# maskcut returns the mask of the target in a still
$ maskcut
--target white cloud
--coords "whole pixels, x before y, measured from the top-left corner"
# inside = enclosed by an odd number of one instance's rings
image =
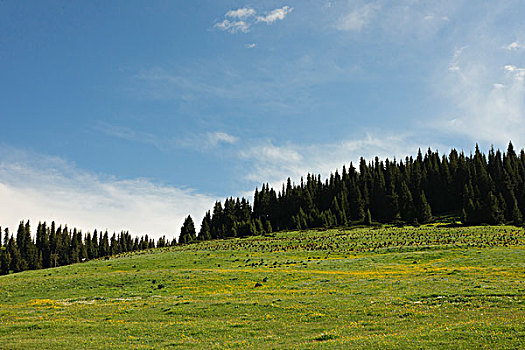
[[[525,68],[519,68],[513,65],[508,65],[504,66],[504,68],[505,71],[513,74],[513,76],[516,80],[523,81],[525,77]]]
[[[386,39],[390,43],[402,44],[407,49],[412,46],[413,41],[424,42],[434,38],[446,28],[452,24],[450,18],[457,18],[457,13],[462,10],[465,0],[457,0],[452,2],[434,1],[400,0],[396,1],[376,0],[348,0],[339,2],[329,9],[330,21],[329,27],[341,31],[374,35],[368,39],[375,41],[379,39]],[[316,26],[323,18],[317,18],[312,23]]]
[[[281,184],[289,177],[298,182],[301,176],[305,177],[307,173],[314,174],[320,174],[326,177],[332,172],[351,162],[357,167],[360,156],[370,161],[376,156],[391,159],[395,157],[404,159],[405,156],[416,152],[419,146],[410,135],[391,135],[379,132],[373,132],[360,139],[348,140],[331,144],[302,145],[290,143],[278,146],[269,141],[255,144],[239,152],[239,156],[250,164],[246,169],[245,178],[252,183],[259,184],[268,182],[275,188],[280,188]]]
[[[151,134],[147,132],[134,130],[128,127],[115,125],[103,122],[99,122],[95,127],[95,129],[107,135],[130,141],[151,145],[161,151],[167,152],[174,149],[181,148],[186,148],[198,151],[207,151],[222,144],[234,144],[238,141],[237,137],[221,131],[198,133],[181,137],[176,135],[169,137]]]
[[[375,17],[376,13],[380,10],[381,6],[376,3],[369,3],[357,8],[340,18],[336,25],[336,29],[343,31],[360,31]]]
[[[223,132],[215,132],[211,133],[207,133],[207,141],[210,147],[211,146],[215,146],[219,144],[219,143],[234,144],[238,141],[238,138],[236,137]]]
[[[269,12],[267,15],[263,16],[257,16],[257,22],[264,22],[268,24],[271,24],[279,20],[284,20],[287,15],[293,11],[293,8],[292,8],[288,6],[284,6],[281,8],[275,9]]]
[[[246,33],[249,32],[251,24],[241,20],[237,21],[231,21],[225,18],[222,22],[218,23],[216,23],[214,27],[219,29],[223,31],[227,31],[231,33],[235,33],[240,32]]]
[[[516,25],[516,13],[520,13],[523,5],[513,1],[502,1],[489,4],[466,23],[455,22],[454,32],[448,33],[447,43],[465,43],[469,46],[453,51],[453,57],[435,65],[436,70],[429,80],[436,92],[435,99],[441,99],[442,108],[433,119],[437,122],[428,121],[434,126],[437,133],[443,134],[455,139],[462,138],[468,142],[477,143],[483,146],[493,145],[500,148],[505,148],[510,140],[516,145],[525,144],[525,68],[515,62],[521,62],[514,51],[522,47],[518,40],[509,41],[508,37],[510,32],[517,38],[524,37],[524,29]],[[459,20],[461,15],[469,14],[470,2],[462,2],[459,11],[453,16]],[[502,50],[509,50],[507,54],[502,54]]]
[[[440,20],[443,21],[449,21],[449,17],[447,16],[436,17],[435,15],[427,15],[422,18],[426,21]]]
[[[448,70],[451,72],[456,72],[460,70],[459,64],[461,56],[463,52],[467,47],[468,46],[463,46],[462,48],[456,49],[451,60],[449,64]]]
[[[513,51],[523,48],[523,45],[522,45],[517,42],[512,42],[512,43],[504,47],[506,50]]]
[[[474,142],[493,144],[498,147],[505,147],[511,139],[515,144],[525,144],[525,87],[524,83],[525,69],[512,65],[498,66],[498,62],[502,59],[496,54],[497,50],[493,46],[494,57],[486,55],[490,51],[485,48],[472,48],[462,53],[461,69],[456,71],[443,81],[436,85],[441,91],[446,100],[445,105],[450,106],[435,127],[441,132],[466,136]]]
[[[236,104],[252,107],[256,106],[260,110],[267,110],[280,113],[287,112],[297,113],[310,108],[312,102],[316,100],[310,93],[311,88],[324,84],[347,81],[362,73],[359,65],[337,62],[336,58],[324,52],[318,55],[304,55],[292,60],[278,61],[272,61],[256,59],[246,66],[238,66],[218,58],[194,62],[185,66],[166,69],[158,67],[141,71],[133,77],[134,84],[125,87],[139,98],[144,98],[158,100],[175,100],[190,104],[195,103],[201,105],[217,98],[230,101]]]
[[[17,228],[19,220],[30,219],[33,226],[39,221],[50,221],[91,232],[95,229],[113,232],[128,231],[134,235],[147,235],[157,238],[164,235],[171,238],[179,235],[184,218],[190,213],[198,226],[205,211],[212,207],[215,198],[190,190],[155,184],[145,179],[117,179],[113,177],[98,175],[84,171],[59,158],[23,152],[6,147],[0,147],[0,196],[4,199],[0,205],[0,222],[3,227],[9,226],[12,230]]]
[[[248,7],[240,8],[236,10],[230,10],[226,12],[225,17],[222,21],[215,24],[214,28],[234,34],[239,32],[246,33],[250,31],[252,25],[262,22],[264,23],[271,24],[279,20],[284,20],[287,15],[293,11],[293,8],[284,5],[282,8],[278,8],[271,11],[265,15],[256,16],[256,11],[252,8]]]
[[[246,7],[244,8],[240,8],[236,10],[231,10],[227,12],[225,16],[227,17],[234,18],[244,19],[255,15],[256,11],[252,8],[248,8]]]
[[[251,49],[256,47],[256,44],[254,43],[249,43],[245,45],[246,48]]]

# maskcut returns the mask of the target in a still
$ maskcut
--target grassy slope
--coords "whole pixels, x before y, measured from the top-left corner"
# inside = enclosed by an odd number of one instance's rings
[[[279,233],[273,236],[201,243],[47,270],[31,271],[0,277],[0,349],[23,348],[247,348],[333,348],[466,349],[525,348],[525,231],[514,227],[424,228],[400,228],[339,230]]]

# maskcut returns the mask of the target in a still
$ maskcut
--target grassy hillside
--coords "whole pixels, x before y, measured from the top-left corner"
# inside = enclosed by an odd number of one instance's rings
[[[466,349],[525,348],[525,229],[507,226],[460,228],[426,226],[418,228],[391,228],[290,232],[260,237],[209,242],[152,251],[47,270],[31,271],[0,277],[0,349],[35,348],[45,349],[68,348],[183,348],[336,349],[361,348],[432,349],[443,348]]]

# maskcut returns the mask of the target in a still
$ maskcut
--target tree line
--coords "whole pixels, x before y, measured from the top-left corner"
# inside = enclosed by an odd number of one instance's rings
[[[224,203],[217,201],[212,210],[207,212],[202,221],[200,230],[195,239],[204,240],[246,236],[281,230],[342,226],[354,224],[391,223],[421,224],[431,221],[434,216],[451,215],[458,217],[466,225],[507,223],[522,224],[525,213],[525,152],[516,153],[510,142],[506,152],[491,148],[487,155],[481,152],[477,145],[473,154],[467,155],[454,149],[446,156],[430,149],[424,154],[419,150],[416,157],[407,157],[403,160],[381,160],[377,157],[369,163],[362,157],[357,167],[352,164],[343,167],[341,173],[336,171],[323,181],[320,175],[309,174],[297,184],[288,179],[279,191],[265,184],[254,192],[253,208],[245,198],[227,198]]]
[[[16,235],[10,234],[9,229],[5,228],[3,234],[3,241],[0,245],[0,274],[7,274],[11,271],[14,272],[67,265],[84,261],[128,252],[168,246],[176,244],[176,240],[168,241],[164,236],[158,239],[156,243],[146,235],[139,238],[133,238],[128,232],[114,233],[110,236],[107,231],[98,233],[96,229],[92,234],[90,233],[84,234],[75,228],[69,230],[67,226],[56,226],[54,221],[49,226],[46,222],[40,223],[39,222],[34,239],[31,233],[30,222],[21,221],[18,228]]]
[[[212,210],[206,211],[197,234],[192,217],[187,216],[181,229],[178,242],[174,237],[170,242],[165,236],[155,241],[147,236],[133,238],[128,232],[114,233],[110,238],[108,231],[83,234],[80,230],[39,222],[35,239],[32,238],[29,220],[20,222],[15,238],[6,227],[0,251],[0,274],[19,271],[60,266],[121,253],[207,240],[255,235],[284,230],[344,226],[359,224],[370,225],[374,223],[415,224],[427,223],[436,216],[449,215],[458,217],[465,225],[510,223],[518,225],[522,224],[525,213],[525,151],[516,153],[510,142],[505,153],[491,148],[486,156],[477,145],[473,154],[467,155],[454,149],[446,156],[430,149],[424,154],[419,150],[416,157],[408,157],[400,161],[387,159],[383,161],[377,157],[369,163],[361,157],[357,169],[352,163],[333,173],[323,181],[320,175],[309,174],[297,184],[288,179],[278,191],[265,184],[259,189],[255,189],[253,207],[246,198],[227,198],[223,203],[217,200]]]

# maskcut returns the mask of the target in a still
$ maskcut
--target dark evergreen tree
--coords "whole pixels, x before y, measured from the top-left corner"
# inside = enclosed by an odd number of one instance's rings
[[[369,209],[367,209],[366,212],[365,218],[364,220],[364,224],[366,225],[370,225],[368,226],[372,225],[372,218],[371,213]]]
[[[9,239],[9,229],[6,227],[4,230],[4,237],[3,241],[4,246],[7,246]]]
[[[210,211],[207,211],[202,221],[200,230],[198,236],[198,240],[204,241],[205,240],[209,240],[212,238],[211,235],[211,229],[210,231],[211,223],[211,215]]]
[[[11,262],[11,256],[7,249],[7,243],[6,246],[0,248],[0,273],[1,275],[5,275],[9,273]]]
[[[185,244],[194,242],[196,239],[196,234],[194,222],[190,215],[188,215],[184,221],[183,225],[181,228],[179,239],[179,243],[181,244]]]
[[[10,270],[11,270],[16,273],[17,272],[23,271],[22,267],[23,267],[21,254],[16,242],[12,236],[11,237],[8,242],[7,249],[7,251],[11,258],[10,266]]]
[[[421,190],[416,206],[417,214],[417,218],[419,223],[425,223],[429,222],[432,218],[432,215],[431,208],[426,199],[425,193]]]

